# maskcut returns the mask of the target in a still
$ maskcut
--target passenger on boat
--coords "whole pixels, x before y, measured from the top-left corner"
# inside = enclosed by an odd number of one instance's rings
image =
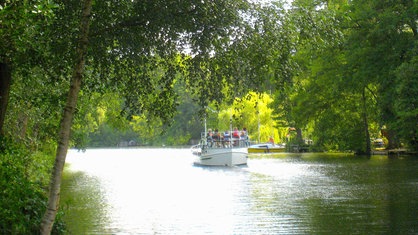
[[[214,142],[217,147],[220,147],[220,143],[221,139],[220,132],[219,134],[218,129],[215,129],[214,133],[213,134],[212,138]]]
[[[212,147],[213,145],[213,136],[212,129],[208,129],[207,137],[207,141],[208,147]]]
[[[233,138],[239,138],[239,132],[237,127],[235,127],[233,133]]]
[[[233,132],[232,134],[233,140],[233,144],[234,146],[238,146],[240,138],[240,134],[238,129],[239,128],[235,127]]]
[[[229,147],[231,137],[229,131],[227,131],[229,130],[225,131],[223,136],[223,140],[222,143],[223,141],[223,146],[225,147]]]
[[[270,136],[269,139],[269,144],[270,142],[273,146],[274,144],[274,140],[272,136]]]
[[[245,126],[241,132],[240,138],[246,147],[250,145],[249,143],[249,139],[246,127]]]
[[[230,134],[228,130],[224,132],[224,140],[226,141],[230,139]]]

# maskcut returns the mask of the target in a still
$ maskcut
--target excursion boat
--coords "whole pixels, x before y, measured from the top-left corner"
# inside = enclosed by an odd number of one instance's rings
[[[192,152],[195,156],[194,163],[195,165],[212,166],[229,166],[246,165],[247,163],[248,153],[246,145],[248,141],[243,139],[230,137],[216,140],[212,139],[207,139],[206,123],[205,125],[205,132],[201,134],[201,140],[198,145],[192,146],[191,149]]]
[[[283,145],[275,145],[271,143],[266,143],[262,144],[258,144],[252,145],[248,147],[248,153],[275,153],[284,152],[285,150],[285,146]]]

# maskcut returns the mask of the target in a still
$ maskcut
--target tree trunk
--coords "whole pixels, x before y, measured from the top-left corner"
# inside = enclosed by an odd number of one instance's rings
[[[368,128],[368,127],[367,108],[365,90],[366,89],[364,86],[362,94],[363,112],[363,125],[364,127],[366,145],[365,154],[370,155],[371,155],[371,149],[370,134]]]
[[[397,132],[391,128],[393,127],[389,125],[388,126],[386,132],[385,130],[385,135],[384,135],[388,141],[387,149],[395,149],[400,147],[400,142],[398,137],[397,136]]]
[[[4,135],[3,134],[3,127],[6,115],[6,111],[8,104],[10,87],[11,85],[11,80],[12,80],[10,68],[7,62],[0,62],[0,136]]]
[[[302,129],[300,128],[296,128],[296,134],[297,134],[296,136],[297,144],[300,146],[304,144],[302,133]]]
[[[84,0],[83,9],[80,27],[79,43],[77,49],[77,55],[76,62],[73,73],[69,92],[60,127],[57,151],[50,184],[50,189],[47,207],[41,223],[40,233],[44,235],[50,234],[53,226],[58,209],[59,204],[61,179],[67,153],[69,142],[71,127],[79,91],[81,86],[82,76],[84,71],[85,59],[87,52],[89,27],[92,4],[92,0]]]

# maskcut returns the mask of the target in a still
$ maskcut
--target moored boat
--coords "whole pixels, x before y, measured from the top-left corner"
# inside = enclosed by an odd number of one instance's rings
[[[284,152],[285,150],[285,146],[283,145],[275,145],[271,143],[266,143],[262,144],[258,144],[252,145],[248,147],[248,153],[275,153]]]

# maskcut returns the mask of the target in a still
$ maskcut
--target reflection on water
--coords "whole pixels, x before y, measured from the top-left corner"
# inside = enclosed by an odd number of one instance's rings
[[[100,233],[100,232],[106,223],[107,203],[104,196],[99,178],[92,177],[87,175],[82,172],[65,172],[63,176],[63,183],[61,189],[61,207],[63,207],[65,212],[65,219],[70,228],[72,234],[90,234],[96,232]]]
[[[67,160],[70,165],[67,171],[71,177],[67,177],[63,184],[63,203],[68,205],[68,212],[65,218],[72,234],[90,233],[105,234],[336,234],[414,234],[418,233],[418,224],[415,213],[418,209],[418,160],[413,158],[390,159],[382,156],[375,156],[370,159],[339,155],[305,154],[301,155],[287,154],[269,155],[263,158],[255,156],[248,160],[248,167],[197,167],[192,165],[193,158],[188,149],[103,149],[84,152],[70,151]]]

